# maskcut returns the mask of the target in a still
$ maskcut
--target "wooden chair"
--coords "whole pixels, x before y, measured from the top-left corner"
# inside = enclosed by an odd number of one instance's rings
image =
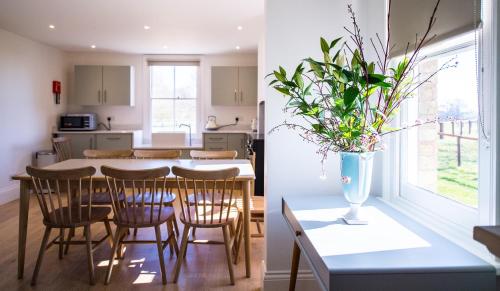
[[[133,150],[99,150],[87,149],[83,151],[83,153],[84,157],[90,159],[126,159],[131,158],[133,154]]]
[[[179,159],[182,153],[181,150],[134,150],[134,157],[137,159]],[[175,194],[172,193],[171,189],[168,188],[166,192],[164,193],[163,202],[166,206],[173,206],[173,202],[174,202],[176,198]],[[179,236],[180,234],[177,222],[177,219],[174,219],[174,229],[176,233],[176,236]],[[150,203],[151,196],[148,191],[145,195],[145,199],[146,203]],[[142,198],[142,194],[138,194],[138,198],[137,196],[136,199],[141,200]],[[159,197],[156,197],[155,203],[159,203]],[[138,235],[137,234],[137,229],[134,229],[134,236]],[[129,203],[131,202],[130,200],[132,197],[129,198]]]
[[[58,162],[64,161],[72,158],[71,151],[71,142],[70,138],[66,137],[55,137],[57,138],[52,138],[52,142],[54,149],[55,149]]]
[[[101,171],[106,177],[107,184],[111,194],[114,216],[113,220],[117,227],[114,237],[112,250],[106,275],[105,284],[110,282],[111,275],[115,253],[120,259],[122,256],[122,245],[129,243],[156,243],[159,257],[163,284],[167,283],[163,253],[163,249],[169,244],[175,249],[176,254],[178,254],[178,249],[173,228],[174,211],[173,207],[163,205],[162,197],[165,190],[166,178],[170,171],[168,167],[163,167],[154,169],[140,170],[125,170],[102,166]],[[133,240],[125,241],[124,238],[129,228],[148,228],[151,227],[155,228],[156,240],[152,241],[141,241]],[[135,199],[138,193],[145,193],[148,187],[152,187],[153,191],[151,195],[160,197],[159,204],[155,203],[154,197],[147,204],[144,199],[140,200]],[[161,232],[160,227],[164,222],[168,230],[168,238],[164,241],[161,240]],[[132,199],[132,203],[120,203],[120,199],[121,195],[131,195]]]
[[[238,153],[237,151],[209,151],[191,150],[190,153],[191,158],[197,160],[207,160],[228,159],[234,159],[237,157]],[[215,197],[216,203],[221,203],[220,191],[214,195],[216,196]],[[192,204],[194,204],[194,195],[192,194],[188,196],[188,201]],[[193,226],[192,235],[195,236],[196,232],[196,228],[194,227]]]
[[[253,196],[250,200],[250,216],[251,222],[255,222],[257,227],[257,234],[252,234],[251,237],[257,238],[264,237],[261,225],[264,221],[264,196]],[[235,241],[235,252],[234,263],[237,264],[239,257],[239,252],[243,238],[242,224],[242,220],[238,220],[236,230],[238,237]],[[241,197],[236,200],[236,204],[241,216],[243,209],[243,201]]]
[[[35,193],[41,209],[45,230],[35,268],[33,274],[31,284],[35,285],[45,251],[54,243],[59,244],[59,259],[63,258],[64,230],[68,228],[72,229],[83,226],[86,239],[84,243],[86,244],[88,260],[89,279],[91,286],[95,283],[93,259],[93,252],[102,241],[111,235],[109,223],[105,220],[111,210],[109,207],[92,207],[92,176],[96,170],[92,167],[64,170],[47,170],[34,168],[27,166],[26,171],[32,178]],[[91,223],[104,221],[107,232],[107,236],[96,242],[94,248],[91,244],[95,243],[91,239]],[[55,239],[48,244],[48,239],[53,228],[59,229],[60,233]],[[82,196],[85,194],[90,197],[87,205],[81,204]],[[74,244],[79,244],[84,242],[71,242]]]
[[[138,159],[176,159],[180,158],[181,154],[181,150],[135,150],[134,153],[134,157]]]
[[[237,151],[208,151],[190,150],[190,155],[192,159],[202,160],[219,159],[234,159],[237,157],[238,153]]]
[[[180,197],[181,211],[181,215],[180,219],[184,226],[180,253],[177,257],[174,278],[174,283],[176,283],[179,275],[181,265],[186,253],[188,243],[222,243],[220,242],[210,242],[188,241],[190,228],[221,228],[222,230],[231,284],[234,285],[234,276],[231,255],[235,234],[234,224],[238,218],[239,213],[233,203],[235,180],[239,173],[239,168],[231,168],[222,170],[208,171],[202,171],[186,169],[181,167],[173,166],[172,171],[176,178]],[[195,189],[195,192],[201,191],[203,199],[203,203],[199,203],[196,195],[194,205],[190,203],[185,203],[190,189]],[[227,205],[223,203],[218,203],[213,199],[216,189],[222,189],[222,199],[228,198],[229,202]]]

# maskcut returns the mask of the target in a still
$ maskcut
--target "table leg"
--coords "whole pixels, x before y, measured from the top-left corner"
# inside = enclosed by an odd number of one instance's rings
[[[249,180],[242,183],[243,193],[243,221],[244,241],[245,257],[246,277],[249,278],[251,277],[251,258],[250,239],[251,235],[250,234],[250,197],[251,191],[250,187],[251,183]]]
[[[20,183],[20,191],[19,214],[19,225],[18,248],[18,280],[23,278],[24,269],[25,255],[27,232],[28,221],[29,205],[30,194],[29,191],[29,185],[30,181],[26,180],[22,180]]]
[[[294,291],[295,289],[296,282],[299,264],[300,258],[300,254],[301,252],[299,247],[296,241],[294,239],[294,244],[292,258],[291,272],[289,286],[289,291]]]

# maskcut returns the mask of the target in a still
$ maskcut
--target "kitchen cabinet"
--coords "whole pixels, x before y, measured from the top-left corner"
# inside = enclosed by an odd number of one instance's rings
[[[244,133],[203,133],[204,146],[204,150],[211,151],[217,151],[234,150],[238,152],[237,159],[246,159],[247,157],[246,149],[247,135]]]
[[[101,150],[123,150],[132,148],[132,135],[128,134],[97,134],[96,137],[96,143],[95,148]]]
[[[132,149],[133,139],[133,133],[97,133],[88,132],[68,133],[57,133],[57,136],[62,136],[69,137],[71,141],[71,154],[72,158],[84,158],[83,153],[85,149],[114,150],[127,149]]]
[[[68,134],[64,133],[66,134],[58,134],[58,136],[62,136],[70,138],[71,146],[71,157],[74,158],[84,158],[83,153],[84,150],[89,149],[94,149],[95,147],[95,135],[93,134],[82,134],[76,133],[72,134]]]
[[[239,85],[239,98],[240,105],[245,106],[257,106],[257,67],[239,67],[238,75]]]
[[[227,66],[225,67],[217,66],[212,67],[211,82],[211,105],[234,106],[253,106],[257,104],[257,67],[253,66],[243,67]]]
[[[114,105],[121,105],[134,106],[134,70],[132,66],[105,66],[83,65],[75,65],[74,90],[69,99],[68,103],[72,105],[85,105],[89,106]]]

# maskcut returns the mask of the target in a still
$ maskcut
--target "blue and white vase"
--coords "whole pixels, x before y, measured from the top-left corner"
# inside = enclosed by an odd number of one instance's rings
[[[341,176],[344,196],[350,204],[350,209],[343,217],[347,224],[367,224],[368,221],[360,216],[360,207],[367,199],[369,195],[371,184],[372,176],[373,160],[375,152],[366,152],[362,153],[352,152],[340,152],[341,162]]]

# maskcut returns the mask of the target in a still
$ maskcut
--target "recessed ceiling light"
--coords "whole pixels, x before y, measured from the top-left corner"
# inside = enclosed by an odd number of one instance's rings
[[[164,50],[165,49],[168,49],[168,46],[167,45],[163,45]]]
[[[91,45],[90,47],[93,49],[97,48],[96,47],[96,45]]]
[[[144,25],[144,28],[145,30],[149,30],[151,27],[147,25]]]
[[[49,27],[51,29],[55,29],[55,25],[50,24]]]
[[[240,46],[236,46],[235,48],[236,50],[240,50]]]
[[[240,32],[243,28],[241,25],[239,26],[237,26],[237,30],[240,30]]]

